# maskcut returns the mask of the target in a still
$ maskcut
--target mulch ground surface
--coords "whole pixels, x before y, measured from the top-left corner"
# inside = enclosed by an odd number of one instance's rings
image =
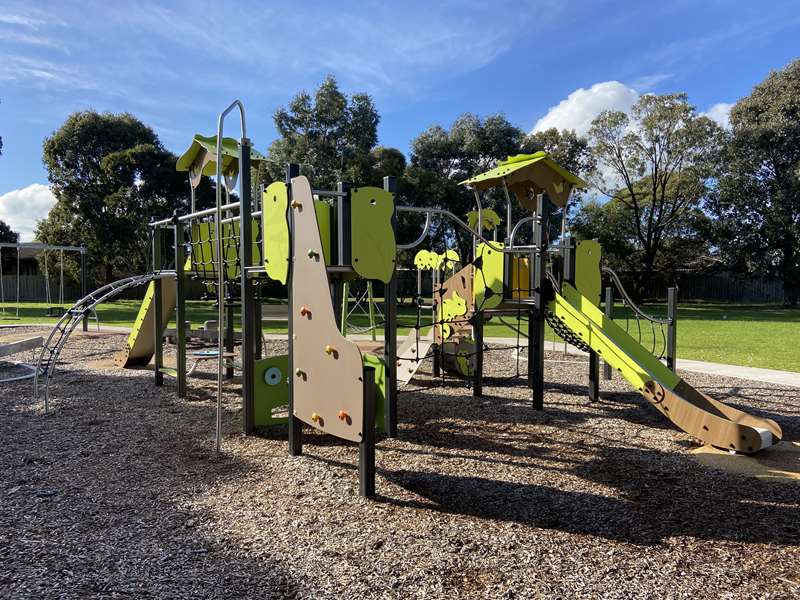
[[[74,334],[51,385],[50,415],[34,397],[30,380],[0,386],[0,598],[777,598],[800,597],[800,486],[718,471],[700,464],[690,455],[695,442],[666,421],[619,378],[601,384],[602,400],[593,404],[586,398],[586,360],[553,353],[546,364],[545,411],[532,411],[524,378],[511,379],[518,367],[512,349],[486,353],[484,397],[475,399],[462,381],[433,379],[426,363],[421,375],[400,390],[398,439],[380,439],[377,451],[377,499],[369,501],[357,497],[357,446],[307,432],[303,457],[289,457],[283,428],[261,431],[259,436],[242,437],[238,378],[225,383],[223,453],[213,453],[215,363],[203,364],[189,383],[189,398],[177,400],[172,379],[156,389],[152,371],[114,369],[107,358],[124,345],[124,334]],[[767,384],[685,373],[687,380],[712,396],[780,423],[787,440],[800,440],[799,390]],[[285,351],[285,344],[270,342],[269,353]]]

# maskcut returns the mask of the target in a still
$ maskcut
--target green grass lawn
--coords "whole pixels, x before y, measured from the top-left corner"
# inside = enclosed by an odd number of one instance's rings
[[[677,347],[679,358],[692,359],[739,365],[769,368],[800,372],[800,310],[771,305],[743,305],[719,303],[687,303],[679,306]],[[97,310],[102,325],[130,326],[139,308],[139,302],[134,300],[121,300],[100,305]],[[55,323],[58,319],[46,317],[44,303],[23,303],[20,308],[20,320],[0,320],[0,325],[20,323]],[[188,319],[195,328],[206,320],[216,320],[216,310],[210,302],[188,301]],[[416,324],[416,311],[403,306],[398,313],[399,334],[404,335]],[[655,345],[658,354],[663,343],[660,330],[653,330],[644,323],[641,337],[643,345],[649,349]],[[493,319],[486,324],[485,337],[516,337],[516,332]],[[666,313],[664,305],[648,305],[645,310],[656,316],[662,316]],[[625,310],[618,305],[615,309],[615,321],[625,327]],[[367,316],[357,315],[352,319],[356,325],[367,326]],[[635,321],[628,320],[628,329],[635,337],[639,336]],[[265,331],[273,333],[285,332],[285,328],[265,325]],[[430,312],[425,310],[421,323],[427,327],[430,323]],[[516,325],[516,317],[510,316],[503,319]],[[523,333],[528,330],[524,318],[520,328]],[[548,330],[547,339],[557,340],[554,334]]]

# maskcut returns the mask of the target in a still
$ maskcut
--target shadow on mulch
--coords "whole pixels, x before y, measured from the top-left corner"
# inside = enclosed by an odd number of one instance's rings
[[[574,468],[573,472],[580,477],[616,488],[620,497],[609,497],[586,492],[567,491],[540,485],[403,470],[384,470],[379,473],[389,481],[425,498],[427,502],[411,502],[382,497],[383,502],[417,508],[503,521],[578,534],[585,534],[640,545],[653,545],[673,536],[689,536],[701,539],[791,545],[800,544],[800,509],[797,503],[796,486],[760,482],[697,467],[686,460],[679,463],[684,468],[676,468],[675,463],[663,467],[657,466],[659,462],[667,462],[671,455],[638,449],[597,448],[598,457]]]

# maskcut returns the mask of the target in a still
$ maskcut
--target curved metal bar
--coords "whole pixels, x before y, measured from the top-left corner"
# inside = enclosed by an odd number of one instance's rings
[[[602,267],[602,272],[607,273],[610,277],[624,299],[628,304],[633,312],[645,319],[657,323],[667,325],[671,324],[671,319],[662,319],[648,314],[641,310],[633,301],[624,288],[618,275],[613,270],[608,267]]]
[[[34,378],[34,394],[38,399],[39,377],[43,375],[45,384],[45,413],[49,410],[49,384],[61,351],[66,344],[72,332],[81,321],[86,313],[91,311],[97,305],[129,288],[147,283],[155,279],[175,276],[175,272],[165,271],[146,275],[129,277],[106,285],[77,301],[69,310],[64,313],[50,333],[42,348],[37,361],[36,372]],[[57,333],[61,335],[52,348],[50,345]],[[45,352],[49,352],[46,362],[43,366]]]
[[[235,109],[239,109],[241,138],[246,138],[246,123],[244,106],[240,100],[236,99],[224,110],[219,114],[217,128],[216,161],[216,191],[215,222],[216,248],[218,267],[217,288],[218,302],[218,333],[217,337],[218,345],[217,376],[216,420],[215,437],[215,451],[219,453],[221,445],[223,373],[224,367],[224,337],[222,333],[225,321],[224,291],[225,281],[225,270],[222,239],[222,185],[223,181],[222,166],[222,153],[224,121],[227,115]]]
[[[395,209],[400,212],[410,212],[434,214],[439,214],[447,217],[451,219],[469,233],[495,251],[503,253],[516,253],[520,251],[520,247],[513,251],[493,244],[495,243],[487,239],[471,228],[458,217],[449,210],[430,207],[419,207],[399,206]],[[532,248],[526,247],[526,251]]]
[[[426,213],[426,219],[425,224],[423,228],[422,234],[413,242],[409,244],[397,244],[397,249],[404,250],[413,249],[423,241],[427,235],[430,227],[431,221],[430,213]]]
[[[516,224],[511,232],[509,242],[509,248],[514,248],[514,239],[518,231],[521,226],[534,220],[534,216],[529,216],[523,218]]]

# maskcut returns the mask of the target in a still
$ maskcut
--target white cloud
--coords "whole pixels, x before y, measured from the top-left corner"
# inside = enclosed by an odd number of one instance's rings
[[[734,104],[730,103],[721,102],[713,105],[706,111],[700,114],[708,117],[718,123],[722,127],[727,129],[730,128],[730,111]]]
[[[618,110],[627,112],[639,98],[639,94],[635,89],[617,81],[607,81],[594,84],[588,89],[580,88],[570,93],[568,97],[549,109],[546,115],[538,120],[533,129],[536,132],[552,128],[563,129],[574,129],[578,135],[585,135],[588,131],[594,118],[604,110]]]
[[[34,237],[34,231],[36,222],[46,217],[56,200],[52,192],[48,186],[40,184],[31,184],[29,186],[0,195],[0,220],[4,221],[16,232],[20,233],[20,241],[32,241]]]

